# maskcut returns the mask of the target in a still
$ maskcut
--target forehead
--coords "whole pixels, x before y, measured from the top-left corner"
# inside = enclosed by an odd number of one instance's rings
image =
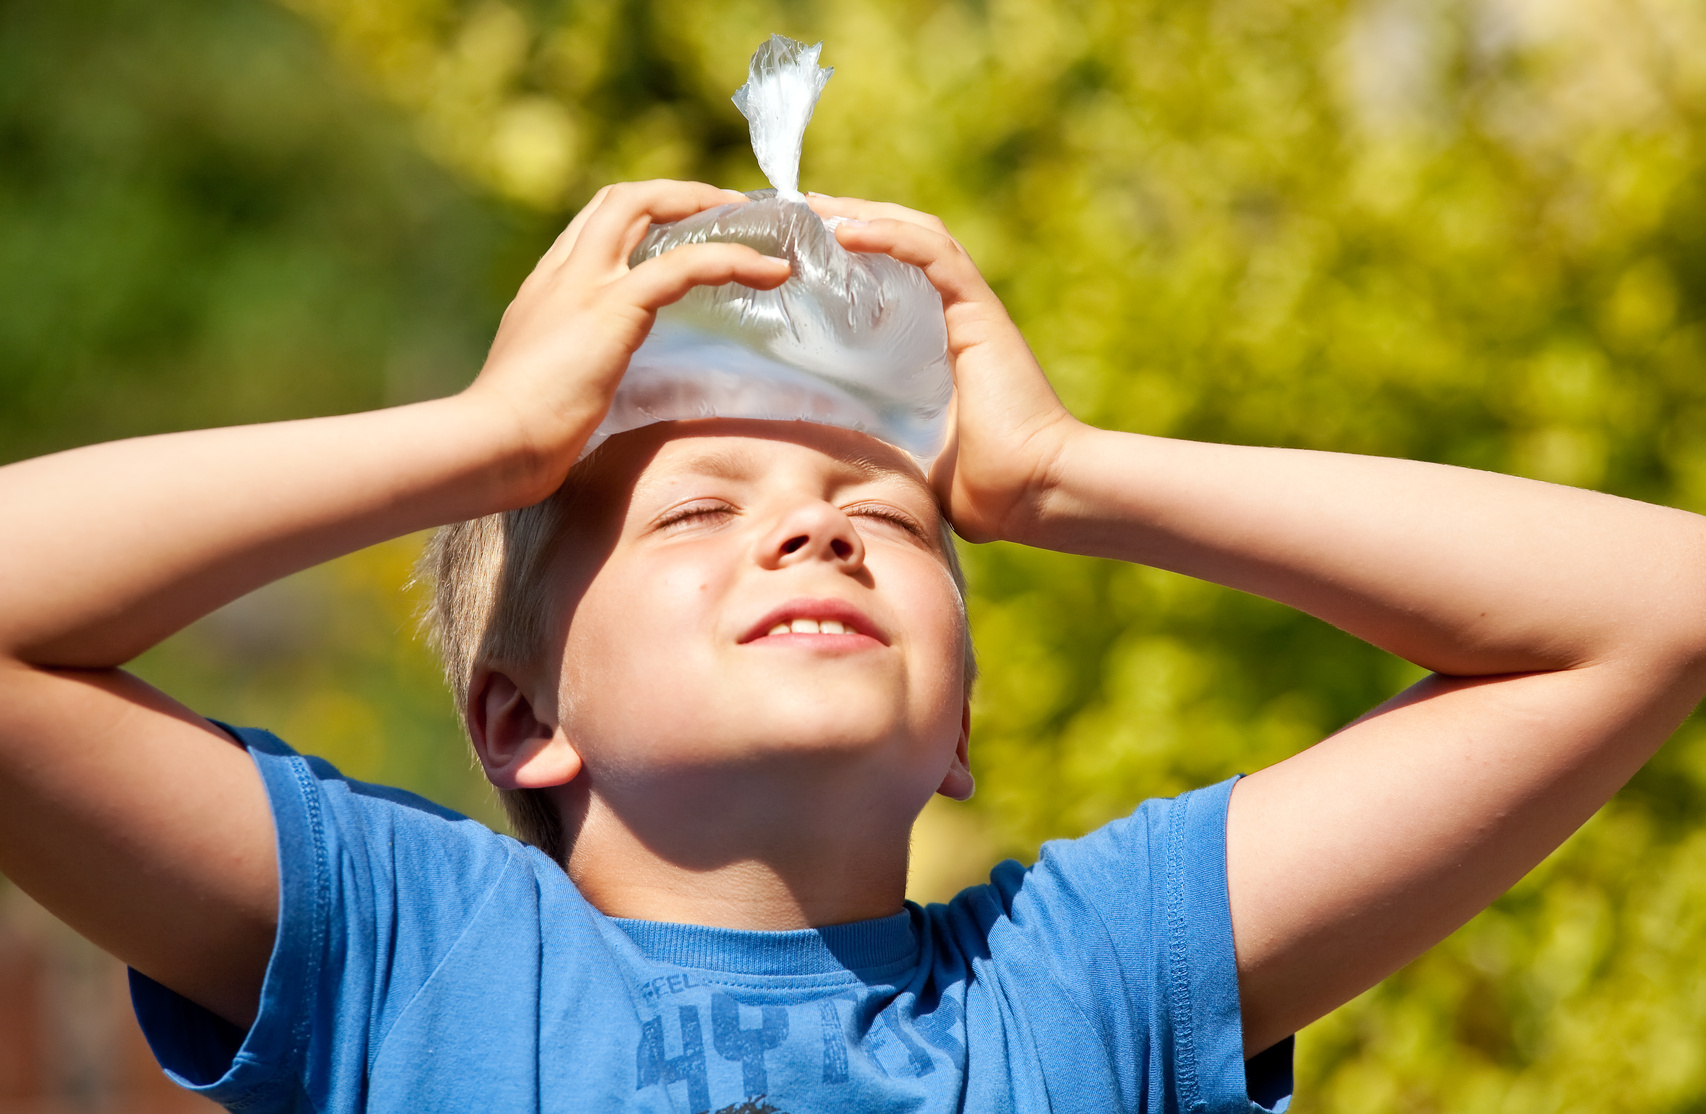
[[[741,484],[796,484],[813,488],[876,485],[935,510],[935,499],[918,465],[904,452],[859,432],[807,422],[706,419],[656,424],[611,438],[599,455],[608,457],[604,487],[608,494],[626,493],[622,502],[640,505],[674,494],[681,485],[701,478]]]
[[[603,569],[620,555],[623,535],[678,500],[698,496],[696,477],[729,484],[804,483],[825,495],[869,483],[882,498],[918,515],[934,535],[936,554],[958,586],[960,577],[945,519],[922,471],[908,454],[864,434],[808,422],[720,419],[657,423],[612,436],[576,466],[556,498],[559,518],[551,534],[550,574],[558,586],[560,606],[572,607]]]

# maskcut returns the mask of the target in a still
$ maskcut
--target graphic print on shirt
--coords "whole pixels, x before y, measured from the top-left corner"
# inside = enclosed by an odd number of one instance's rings
[[[936,1010],[927,1014],[915,1014],[912,1019],[913,1028],[928,1042],[945,1053],[956,1068],[963,1071],[965,1064],[965,1047],[957,1035],[963,1015],[963,1011],[958,1000],[950,996],[944,996],[939,1000]]]
[[[769,1005],[761,1006],[762,1020],[759,1028],[742,1028],[740,1004],[723,991],[713,993],[711,1001],[713,1040],[716,1050],[724,1059],[741,1063],[746,1097],[762,1096],[769,1091],[765,1053],[780,1046],[789,1033],[789,1016],[786,1008]]]
[[[823,1058],[822,1079],[825,1084],[834,1085],[845,1083],[848,1077],[848,1043],[842,1027],[839,1010],[833,1001],[825,999],[817,1002],[823,1045]]]
[[[784,1005],[752,1000],[747,995],[708,988],[688,975],[662,977],[643,987],[642,996],[657,1004],[658,1014],[642,1021],[637,1057],[636,1090],[681,1085],[673,1094],[685,1097],[691,1114],[711,1114],[714,1090],[723,1090],[733,1082],[724,1072],[721,1084],[711,1066],[718,1061],[740,1066],[742,1099],[716,1111],[780,1110],[766,1101],[773,1090],[773,1072],[789,1067],[797,1073],[807,1055],[822,1062],[809,1073],[836,1090],[851,1080],[855,1055],[881,1076],[895,1079],[922,1078],[939,1070],[932,1046],[957,1073],[965,1069],[965,1048],[957,1033],[964,1012],[957,999],[944,996],[931,1013],[908,1017],[888,999],[844,991]],[[706,1005],[682,1004],[682,997],[698,999]],[[708,1013],[710,1045],[704,1032]]]
[[[689,1104],[694,1114],[710,1111],[707,1067],[698,1007],[689,1005],[679,1007],[678,1012],[682,1053],[673,1057],[665,1055],[664,1024],[662,1016],[643,1022],[638,1057],[638,1089],[661,1083],[665,1085],[680,1082],[686,1083]]]

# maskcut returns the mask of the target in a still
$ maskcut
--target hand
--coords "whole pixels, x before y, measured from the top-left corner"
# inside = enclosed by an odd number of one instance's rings
[[[207,612],[270,580],[382,539],[538,501],[555,489],[599,419],[656,310],[700,282],[777,286],[790,268],[743,246],[716,243],[682,248],[630,269],[626,258],[651,221],[676,219],[741,196],[694,184],[656,182],[608,189],[595,197],[541,261],[507,312],[482,374],[462,396],[360,414],[169,434],[80,449],[0,469],[0,515],[10,530],[0,550],[0,871],[67,923],[138,970],[243,1027],[254,1018],[276,930],[278,865],[266,794],[254,764],[226,733],[115,668]]]
[[[849,218],[836,229],[839,242],[849,250],[884,253],[923,270],[942,297],[956,392],[947,445],[932,470],[930,481],[957,532],[970,541],[1025,540],[1040,515],[1064,446],[1083,427],[1064,408],[1009,315],[962,247],[935,217],[896,205],[814,195],[809,200],[819,215]]]
[[[576,216],[538,263],[506,310],[481,373],[463,397],[495,404],[516,424],[528,462],[529,487],[540,499],[556,488],[606,411],[631,357],[649,332],[658,309],[681,298],[694,286],[737,282],[759,289],[772,289],[789,277],[789,263],[735,243],[708,243],[680,247],[630,268],[628,258],[653,221],[675,221],[716,205],[747,201],[743,194],[698,183],[659,180],[603,187]]]

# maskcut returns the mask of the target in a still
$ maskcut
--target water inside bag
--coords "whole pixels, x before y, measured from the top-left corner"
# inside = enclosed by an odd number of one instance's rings
[[[610,435],[658,421],[718,416],[818,422],[863,431],[908,451],[926,467],[942,449],[952,385],[941,299],[920,269],[883,255],[848,252],[836,242],[831,225],[811,210],[796,187],[801,141],[819,94],[833,71],[817,66],[820,48],[773,35],[752,57],[748,81],[733,98],[749,122],[754,152],[774,188],[749,194],[750,201],[722,206],[650,230],[631,256],[632,265],[684,244],[716,241],[741,243],[790,261],[794,273],[777,290],[761,291],[735,284],[695,288],[679,302],[661,309],[651,333],[636,353],[587,451]]]

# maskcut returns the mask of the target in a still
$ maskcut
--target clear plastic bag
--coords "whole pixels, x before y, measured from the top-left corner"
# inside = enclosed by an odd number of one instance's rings
[[[634,264],[685,244],[713,241],[739,242],[790,261],[794,272],[777,290],[761,291],[735,284],[697,288],[658,314],[656,325],[635,356],[589,449],[609,435],[659,421],[712,416],[814,421],[859,430],[898,446],[927,465],[941,450],[952,384],[941,300],[920,269],[883,255],[848,252],[835,239],[832,225],[813,213],[796,187],[803,132],[831,70],[817,67],[821,44],[812,47],[774,35],[752,57],[748,81],[733,98],[749,122],[755,154],[775,189],[753,192],[748,202],[721,206],[651,230],[632,254]]]

